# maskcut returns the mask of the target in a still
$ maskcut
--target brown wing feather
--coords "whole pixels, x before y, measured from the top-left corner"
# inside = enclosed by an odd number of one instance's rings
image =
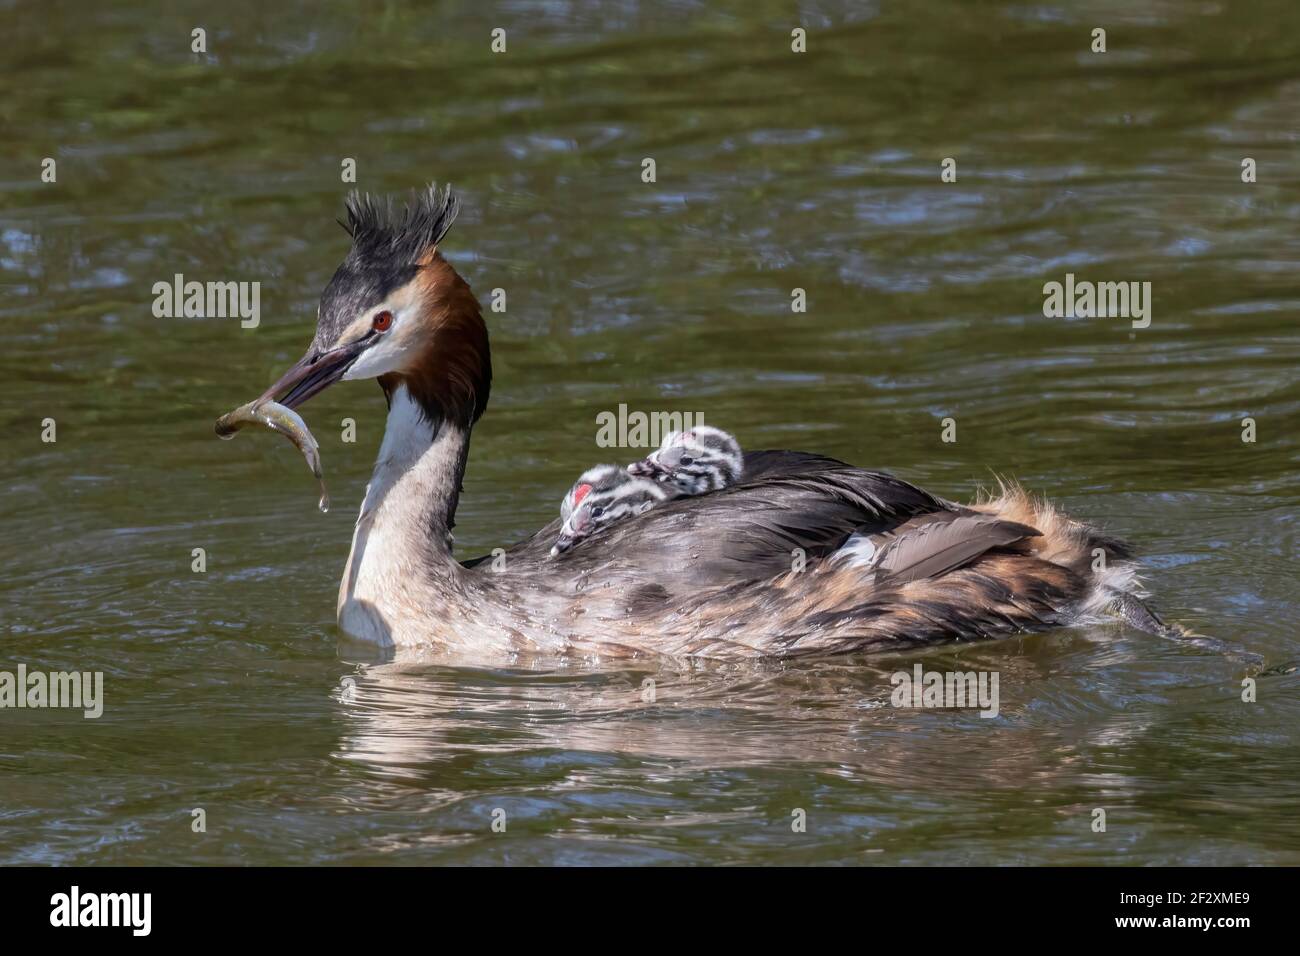
[[[999,519],[992,515],[948,512],[937,512],[912,518],[887,535],[875,563],[880,573],[880,580],[903,583],[941,575],[964,565],[992,548],[1005,546],[1028,537],[1040,536],[1039,530],[1026,525]]]

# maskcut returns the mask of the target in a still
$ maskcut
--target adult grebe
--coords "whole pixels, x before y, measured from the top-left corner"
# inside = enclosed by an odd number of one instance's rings
[[[969,507],[947,502],[888,474],[863,470],[829,458],[784,450],[749,452],[739,482],[699,497],[677,497],[597,531],[578,548],[550,558],[558,520],[495,560],[455,561],[449,543],[473,426],[487,405],[491,376],[488,334],[472,290],[437,250],[457,214],[457,199],[430,187],[402,209],[356,192],[345,203],[352,248],[322,294],[314,340],[306,355],[262,396],[294,409],[337,380],[377,379],[390,407],[386,431],[358,518],[337,602],[338,624],[351,637],[396,646],[434,645],[488,661],[517,654],[755,658],[866,651],[950,640],[988,638],[1078,621],[1112,606],[1143,626],[1129,550],[1119,542],[1032,500],[1016,487]],[[1164,626],[1148,614],[1150,629]]]

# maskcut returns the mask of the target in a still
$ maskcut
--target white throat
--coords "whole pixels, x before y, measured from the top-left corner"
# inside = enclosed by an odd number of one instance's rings
[[[468,434],[448,421],[431,422],[403,384],[393,391],[385,433],[354,531],[351,550],[340,587],[337,611],[339,624],[346,633],[358,639],[384,644],[394,644],[397,632],[417,621],[429,622],[459,567],[451,556],[447,536],[464,466]]]

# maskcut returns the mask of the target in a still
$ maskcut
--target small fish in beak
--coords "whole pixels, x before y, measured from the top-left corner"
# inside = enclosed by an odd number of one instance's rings
[[[259,398],[257,402],[278,402],[287,409],[294,409],[342,378],[347,371],[371,342],[371,338],[367,336],[342,346],[322,352],[309,351]]]
[[[215,426],[216,435],[228,441],[239,430],[249,424],[257,424],[288,437],[303,455],[320,485],[320,497],[318,505],[321,512],[328,512],[330,500],[324,481],[318,443],[301,417],[290,408],[263,397],[239,407],[218,419]]]

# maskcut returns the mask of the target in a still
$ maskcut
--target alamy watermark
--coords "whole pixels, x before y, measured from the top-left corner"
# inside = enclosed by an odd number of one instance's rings
[[[1094,282],[1085,280],[1077,281],[1073,273],[1066,273],[1065,282],[1049,281],[1043,285],[1043,316],[1051,318],[1131,318],[1133,328],[1144,329],[1151,325],[1151,281]]]
[[[926,671],[918,662],[912,672],[900,671],[891,675],[890,681],[894,688],[890,698],[894,707],[935,708],[978,708],[982,718],[996,717],[999,712],[999,672],[952,672]]]
[[[34,709],[61,708],[82,709],[84,719],[97,719],[103,714],[103,672],[56,672],[28,671],[26,664],[19,664],[16,672],[0,671],[0,708]]]
[[[151,289],[155,297],[151,313],[157,318],[216,318],[239,317],[242,328],[256,328],[260,323],[260,282],[233,281],[225,282],[210,281],[205,283],[194,280],[186,281],[182,273],[176,273],[171,282],[163,281],[156,282]]]
[[[50,925],[54,927],[122,927],[131,929],[133,935],[138,937],[150,935],[152,893],[134,893],[82,892],[78,885],[72,885],[68,893],[56,893],[51,898]]]
[[[675,431],[685,431],[704,424],[703,413],[679,412],[655,412],[629,411],[626,403],[620,403],[617,412],[603,411],[596,415],[597,432],[596,445],[602,448],[658,448],[666,436]]]

